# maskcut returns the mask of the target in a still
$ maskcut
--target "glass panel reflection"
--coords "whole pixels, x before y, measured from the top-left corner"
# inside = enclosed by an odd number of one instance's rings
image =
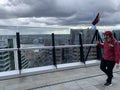
[[[74,62],[79,62],[80,58],[79,48],[77,47],[70,47],[68,48],[60,48],[56,49],[56,58],[57,64],[71,63]]]
[[[4,71],[8,71],[15,70],[15,62],[14,59],[15,61],[14,56],[15,55],[13,51],[0,51],[0,72]]]
[[[21,53],[21,57],[22,69],[26,68],[39,67],[51,65],[53,64],[52,59],[52,50],[50,49],[37,49],[33,50],[22,50]]]

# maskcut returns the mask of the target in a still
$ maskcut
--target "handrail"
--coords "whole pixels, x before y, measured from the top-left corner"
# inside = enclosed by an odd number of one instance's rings
[[[17,48],[6,48],[4,49],[0,49],[0,52],[5,51],[17,51],[19,49]]]
[[[52,46],[42,46],[38,47],[28,47],[22,48],[24,47],[20,48],[19,49],[22,50],[29,50],[30,48],[30,50],[34,49],[32,50],[37,49],[52,49],[54,47]],[[55,46],[55,48],[58,48],[56,49],[61,48],[69,48],[76,47],[80,47],[80,45],[62,45],[58,46]],[[0,53],[2,51],[17,51],[18,49],[18,48],[6,48],[4,49],[0,49]],[[95,44],[83,44],[83,47],[96,46],[98,45]]]
[[[20,50],[21,52],[22,50],[35,50],[35,49],[53,49],[53,46],[38,46],[38,47],[20,47],[20,48],[4,48],[4,49],[0,49],[0,52],[3,52],[3,51],[17,51]],[[55,47],[55,49],[59,49],[59,48],[73,48],[73,47],[80,47],[80,45],[59,45],[59,46],[54,46]],[[12,75],[15,75],[17,76],[21,74],[25,74],[23,72],[24,69],[21,69],[22,70],[22,73],[21,73],[21,71],[19,70],[19,73],[18,73],[18,69],[16,69],[12,71],[5,71],[7,73],[7,72],[13,72]],[[93,47],[96,46],[96,44],[83,44],[83,47]],[[52,65],[51,66],[48,66],[50,69],[55,70],[55,67]],[[38,68],[42,68],[42,67],[38,67]],[[79,63],[81,62],[77,62],[80,65]],[[56,67],[58,67],[58,65]],[[28,68],[26,70],[28,70]],[[44,65],[43,68],[44,68]],[[16,53],[15,53],[16,54]],[[62,65],[62,64],[61,64]],[[82,64],[83,65],[83,64]],[[63,66],[62,67],[63,67]],[[51,68],[50,67],[51,67]],[[66,67],[67,68],[67,67]],[[31,69],[31,68],[30,68]],[[57,68],[56,68],[57,69]],[[59,68],[58,68],[59,69]],[[47,71],[47,70],[46,70]],[[2,73],[2,72],[1,72]],[[4,72],[3,72],[4,73]],[[6,75],[6,74],[5,74]],[[8,75],[9,76],[9,75]]]
[[[30,50],[34,49],[32,50],[37,49],[52,49],[54,47],[52,46],[41,46],[39,47],[30,47],[18,48],[21,50],[27,50],[32,49]]]

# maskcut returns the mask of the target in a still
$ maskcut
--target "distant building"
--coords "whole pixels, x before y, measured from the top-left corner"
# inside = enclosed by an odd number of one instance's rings
[[[79,34],[82,34],[82,43],[85,44],[91,44],[92,39],[95,33],[95,30],[85,29],[71,29],[71,34],[70,32],[71,36],[70,34],[71,38],[70,36],[71,40],[71,44],[74,45],[79,45],[80,41],[79,40]],[[75,59],[76,60],[80,60],[80,48],[79,47],[77,48],[73,48],[73,55],[72,53],[73,57],[73,61]],[[96,58],[97,54],[96,56],[96,47],[92,47],[91,50],[91,52],[89,54],[88,59],[92,59]],[[84,47],[84,57],[85,57],[90,47]],[[93,43],[96,43],[95,39]]]
[[[57,64],[68,63],[68,62],[72,62],[71,57],[71,48],[56,48],[55,50],[56,60]],[[55,40],[55,46],[59,46],[68,45],[70,44],[70,35],[68,34],[55,34],[54,38]],[[52,40],[49,36],[48,38],[45,38],[44,43],[45,46],[52,46],[51,42],[52,44]],[[49,53],[50,57],[52,57],[52,53],[51,55],[52,51],[53,50],[49,50],[50,55]]]
[[[117,38],[118,41],[120,41],[120,30],[113,30],[113,34],[114,33],[116,38]]]
[[[0,71],[6,71],[11,70],[10,59],[10,53],[7,51],[1,51],[0,54]],[[5,41],[0,41],[0,49],[3,49],[8,48],[6,45]]]
[[[28,68],[29,66],[28,67],[28,62],[29,62],[26,56],[24,56],[26,55],[22,53],[21,56],[21,61],[22,69]]]
[[[6,71],[11,70],[15,70],[15,56],[13,55],[17,55],[12,51],[0,51],[0,71]],[[0,49],[13,48],[15,47],[13,46],[17,46],[13,44],[17,44],[13,42],[13,38],[14,39],[16,38],[13,36],[8,36],[10,35],[7,36],[0,36],[0,40],[1,38],[0,43]],[[22,67],[23,68],[27,68],[28,66],[28,61],[24,54],[24,52],[22,52],[21,55],[21,61],[22,65],[21,63]]]

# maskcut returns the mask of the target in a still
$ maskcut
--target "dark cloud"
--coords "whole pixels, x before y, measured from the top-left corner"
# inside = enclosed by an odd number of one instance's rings
[[[120,18],[120,1],[118,0],[98,0],[100,1],[92,0],[8,0],[8,2],[0,5],[0,16],[1,22],[5,19],[12,19],[22,18],[22,20],[21,24],[23,23],[29,24],[29,22],[37,23],[43,23],[47,25],[55,25],[53,24],[60,25],[80,25],[78,24],[90,25],[90,24],[97,14],[99,12],[100,12],[101,18],[99,24],[100,25],[115,25],[120,23],[119,16]],[[26,18],[29,19],[30,19],[27,23]],[[47,18],[42,21],[41,17],[42,18]],[[25,20],[23,20],[24,18]]]

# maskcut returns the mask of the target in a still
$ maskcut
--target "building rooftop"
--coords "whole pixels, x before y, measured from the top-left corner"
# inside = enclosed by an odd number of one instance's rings
[[[94,65],[82,67],[79,67],[68,69],[61,70],[49,72],[38,74],[23,76],[15,78],[16,77],[9,79],[4,79],[0,81],[0,90],[119,90],[120,86],[119,79],[120,81],[120,72],[119,70],[114,68],[114,72],[113,85],[109,87],[105,87],[103,84],[105,83],[106,76],[104,74],[99,68],[99,64]]]
[[[57,35],[58,39],[52,32],[52,34],[48,36],[44,36],[44,42],[41,41],[41,36],[29,36],[21,38],[22,37],[17,31],[16,36],[17,37],[11,38],[7,36],[1,37],[1,39],[5,39],[9,47],[7,48],[2,48],[1,47],[0,52],[2,52],[1,57],[1,68],[5,69],[0,71],[0,90],[118,90],[120,87],[119,79],[120,77],[120,73],[119,69],[114,69],[114,73],[113,86],[111,87],[105,87],[103,84],[105,83],[106,77],[103,72],[99,69],[99,60],[101,59],[102,53],[100,49],[97,46],[94,41],[96,41],[96,37],[98,37],[97,31],[96,30],[94,34],[90,35],[89,31],[88,29],[88,33],[86,29],[85,33],[77,33],[77,38],[75,33],[71,34],[69,38],[64,35],[61,40],[61,37]],[[39,44],[44,43],[44,45],[42,46],[36,47],[32,47],[30,46],[25,48],[21,47],[21,44],[33,44],[38,43],[39,41]],[[83,36],[87,36],[85,38],[87,37],[87,39],[83,39]],[[6,64],[9,60],[10,63],[6,65]],[[86,41],[84,42],[82,44],[82,41]],[[6,69],[6,67],[10,67],[8,68]],[[7,58],[9,57],[10,59]],[[7,66],[2,66],[5,65]]]

